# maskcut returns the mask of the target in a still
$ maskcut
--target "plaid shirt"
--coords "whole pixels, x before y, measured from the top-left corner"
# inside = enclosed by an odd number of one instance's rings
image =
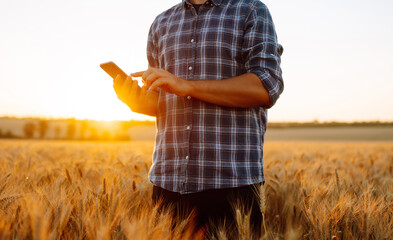
[[[269,93],[271,105],[246,108],[224,107],[189,97],[182,97],[159,90],[156,143],[153,158],[153,165],[148,175],[153,184],[167,190],[184,194],[206,190],[238,187],[264,181],[263,164],[263,148],[267,119],[267,109],[273,105],[283,90],[283,83],[280,66],[281,45],[277,44],[277,38],[271,16],[266,6],[258,0],[209,0],[202,5],[198,14],[188,0],[183,1],[157,16],[150,29],[147,50],[149,66],[166,70],[179,77],[188,80],[221,80],[248,73],[256,74]]]

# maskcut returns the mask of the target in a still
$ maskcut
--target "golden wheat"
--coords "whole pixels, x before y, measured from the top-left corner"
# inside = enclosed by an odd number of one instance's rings
[[[0,140],[0,239],[204,239],[203,232],[193,233],[193,222],[173,219],[170,211],[160,211],[151,201],[152,186],[147,178],[154,142],[104,143],[84,142]],[[393,143],[344,143],[270,142],[265,145],[265,168],[266,184],[259,189],[260,199],[259,205],[263,219],[263,229],[261,239],[391,239],[393,235]],[[253,238],[248,214],[243,207],[234,203],[239,239]],[[226,229],[217,225],[217,232],[210,238],[219,239],[229,239]],[[174,222],[176,227],[172,228]]]

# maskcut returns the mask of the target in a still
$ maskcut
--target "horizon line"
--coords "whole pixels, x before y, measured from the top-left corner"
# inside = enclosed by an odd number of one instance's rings
[[[5,115],[0,115],[0,119],[8,118],[9,119],[19,119],[23,120],[23,119],[46,120],[66,120],[87,121],[110,122],[123,122],[127,121],[146,122],[154,122],[157,120],[143,119],[145,120],[139,119],[133,119],[123,120],[119,119],[113,120],[109,120],[95,119],[87,118],[65,117],[54,117],[32,116],[25,116]],[[389,120],[371,119],[367,120],[363,119],[351,120],[326,120],[314,119],[312,120],[286,120],[272,121],[268,121],[268,123],[313,123],[317,124],[336,123],[377,123],[375,122],[382,123],[393,123],[393,120]]]

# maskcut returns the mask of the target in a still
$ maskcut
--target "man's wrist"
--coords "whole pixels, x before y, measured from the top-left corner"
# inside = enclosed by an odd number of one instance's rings
[[[186,88],[185,86],[185,91],[184,96],[190,96],[194,94],[192,93],[195,93],[196,86],[195,85],[195,81],[185,80],[184,80],[186,84],[185,83]]]

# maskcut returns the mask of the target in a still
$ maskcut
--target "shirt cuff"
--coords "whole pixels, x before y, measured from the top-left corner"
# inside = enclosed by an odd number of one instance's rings
[[[283,90],[283,84],[281,79],[277,79],[271,76],[272,75],[268,73],[268,71],[257,68],[249,69],[248,73],[253,73],[257,75],[261,81],[261,82],[265,88],[268,92],[269,96],[269,105],[263,106],[263,107],[267,108],[271,108],[276,102]]]

